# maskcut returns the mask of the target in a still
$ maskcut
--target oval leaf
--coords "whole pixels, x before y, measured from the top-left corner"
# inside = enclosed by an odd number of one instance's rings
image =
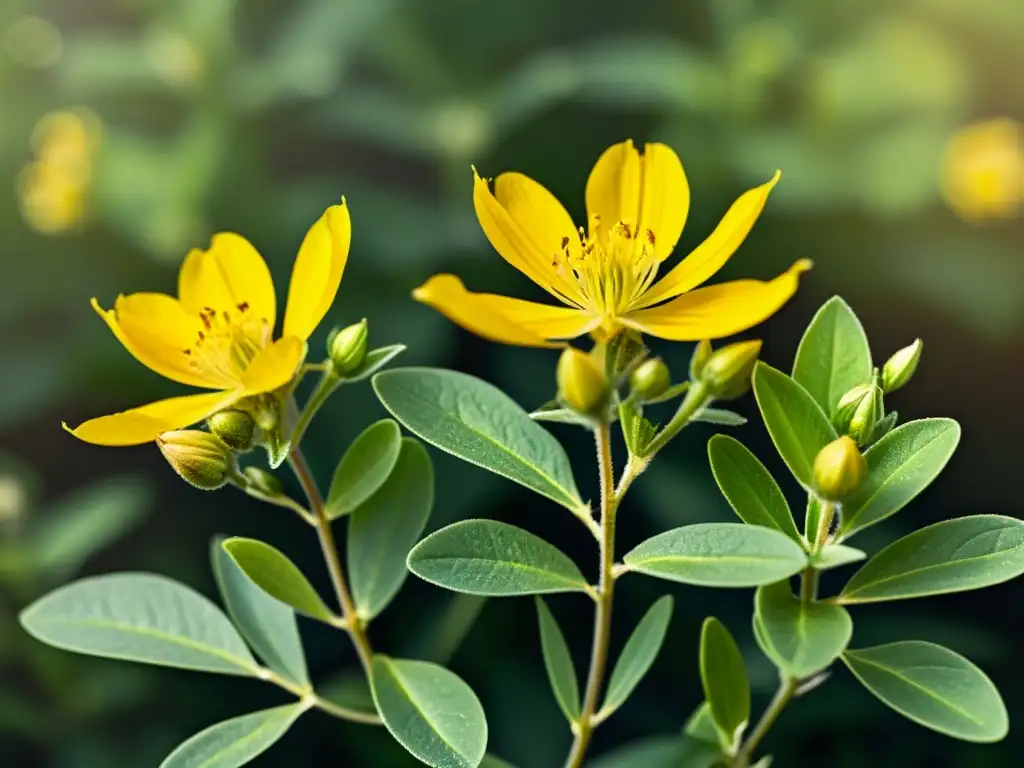
[[[222,546],[241,569],[255,584],[272,597],[311,617],[330,623],[335,620],[333,613],[329,610],[310,583],[293,562],[273,546],[254,539],[235,537],[224,541]]]
[[[364,380],[378,372],[394,358],[406,350],[405,344],[394,344],[374,349],[368,352],[361,366],[355,371],[345,375],[342,381],[344,385]]]
[[[250,580],[223,548],[220,541],[215,540],[211,548],[212,569],[224,603],[233,622],[250,646],[271,669],[301,685],[307,685],[309,681],[305,659],[294,611],[285,604],[270,596]]]
[[[826,302],[815,315],[804,334],[798,347],[794,364],[793,377],[815,400],[826,414],[832,415],[841,397],[854,386],[870,383],[872,375],[872,362],[868,339],[860,322],[852,310],[842,298],[835,296]]]
[[[397,741],[419,760],[435,768],[477,768],[485,754],[488,730],[483,709],[473,691],[455,674],[435,664],[419,661],[399,660],[379,655],[374,657],[372,668],[372,685],[374,700],[385,725]]]
[[[198,733],[181,744],[161,763],[160,768],[238,768],[249,763],[277,742],[308,707],[301,702],[255,712],[218,723]]]
[[[654,663],[665,639],[673,609],[673,598],[667,594],[655,602],[641,620],[627,641],[612,673],[602,709],[602,713],[606,715],[615,711],[626,701]]]
[[[542,650],[545,666],[552,689],[558,704],[569,721],[574,722],[579,719],[581,708],[577,676],[571,654],[562,632],[556,620],[543,600],[537,596],[536,602]]]
[[[865,453],[869,473],[864,484],[851,499],[845,502],[841,534],[847,537],[898,512],[928,486],[943,469],[955,450],[960,438],[960,427],[953,419],[930,418],[905,423],[886,435]]]
[[[788,504],[779,486],[763,464],[738,440],[726,435],[716,435],[707,443],[712,472],[723,494],[739,517],[748,524],[776,529],[796,541],[801,541],[801,537]]]
[[[1024,522],[1008,517],[995,515],[982,515],[950,520],[928,526],[892,543],[869,561],[849,580],[838,600],[847,604],[903,599],[971,590],[1001,583],[1024,573]]]
[[[489,383],[463,373],[429,368],[409,368],[384,372],[374,377],[373,384],[378,396],[387,409],[411,431],[429,443],[462,459],[519,483],[575,511],[585,507],[576,488],[568,458],[560,444],[507,395]]]
[[[751,703],[749,682],[743,659],[736,643],[728,629],[714,617],[708,617],[703,624],[700,648],[700,672],[706,699],[713,719],[726,746],[737,744],[749,720]]]
[[[433,505],[434,481],[432,462],[425,448],[411,437],[400,440],[400,454],[391,474],[382,487],[351,515],[347,545],[347,556],[352,593],[360,616],[369,619],[379,614],[397,594],[407,576],[406,558],[425,528]]]
[[[802,548],[791,539],[776,530],[737,523],[705,523],[681,527],[665,532],[647,540],[625,555],[624,560],[630,570],[665,579],[695,585],[725,587],[749,587],[778,581],[799,572],[807,565],[807,557]]]
[[[823,447],[837,438],[837,434],[822,408],[802,386],[786,375],[762,362],[757,362],[753,377],[753,388],[757,402],[770,435],[779,453],[797,480],[806,488],[813,487],[813,461]]]
[[[1008,732],[1008,714],[998,691],[989,678],[971,662],[950,650],[931,643],[916,641],[906,641],[864,649],[846,651],[841,658],[863,685],[881,701],[912,721],[958,739],[975,742],[992,742],[1001,740]]]
[[[820,602],[803,602],[792,594],[788,581],[784,581],[760,587],[755,596],[755,622],[760,622],[756,636],[764,644],[763,651],[773,662],[790,676],[800,678],[809,676],[831,665],[847,647],[852,636],[853,626],[850,616],[842,606]]]
[[[511,596],[587,590],[588,585],[577,567],[566,555],[549,543],[529,532],[508,524],[487,520],[469,520],[450,525],[430,535],[413,548],[408,557],[408,568],[424,580],[455,591],[487,596]]]
[[[375,423],[362,432],[352,443],[339,462],[333,476],[325,508],[329,518],[334,519],[350,513],[374,494],[384,483],[395,467],[401,447],[401,433],[397,423],[389,418]]]
[[[839,567],[865,559],[867,554],[862,551],[842,544],[825,544],[817,553],[811,556],[811,564],[816,570],[823,571]]]
[[[237,675],[258,675],[258,666],[241,637],[225,615],[208,599],[188,587],[161,576],[143,573],[120,573],[82,579],[62,587],[39,599],[21,613],[20,620],[25,629],[38,640],[61,649],[92,655],[158,665]]]

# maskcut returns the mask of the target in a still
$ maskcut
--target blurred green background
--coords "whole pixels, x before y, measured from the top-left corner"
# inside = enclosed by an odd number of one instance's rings
[[[181,391],[134,363],[87,306],[93,295],[108,307],[118,291],[173,291],[182,255],[220,229],[245,233],[269,260],[282,297],[293,255],[307,227],[344,193],[353,213],[354,247],[338,299],[314,346],[333,324],[370,318],[372,344],[408,343],[402,363],[452,366],[490,378],[529,408],[550,398],[556,352],[495,347],[471,337],[409,298],[410,290],[435,271],[457,271],[471,288],[530,296],[532,288],[489,248],[472,214],[470,163],[487,175],[517,168],[546,184],[583,222],[583,184],[600,151],[623,138],[666,141],[681,155],[694,201],[681,249],[696,246],[739,192],[784,171],[765,214],[722,276],[769,277],[803,256],[817,262],[795,299],[763,329],[766,361],[787,368],[802,330],[824,298],[841,292],[861,316],[879,360],[920,335],[927,344],[914,385],[890,399],[903,418],[948,414],[966,428],[962,447],[941,479],[904,513],[864,536],[869,552],[914,526],[964,513],[1021,513],[1020,383],[1024,368],[1024,145],[1024,5],[1018,0],[655,0],[627,5],[609,0],[445,0],[5,0],[0,6],[0,742],[0,765],[57,768],[154,767],[175,744],[208,724],[281,699],[255,682],[77,658],[39,645],[19,630],[15,613],[41,593],[80,574],[142,569],[165,573],[213,595],[207,544],[218,533],[258,536],[279,543],[328,589],[313,539],[295,518],[229,490],[205,495],[180,483],[153,448],[105,450],[77,442],[59,429],[61,419],[73,422]],[[823,688],[792,706],[765,744],[781,766],[1010,766],[1024,753],[1024,641],[1019,617],[1024,581],[979,593],[856,610],[855,646],[893,639],[933,639],[971,657],[999,683],[1017,726],[1002,745],[968,746],[921,729],[879,705],[840,668]],[[478,692],[490,718],[492,751],[525,768],[560,764],[570,738],[544,678],[531,601],[457,599],[414,579],[372,632],[387,651],[448,661]],[[658,665],[626,708],[597,733],[594,755],[636,738],[676,731],[699,699],[696,646],[701,618],[714,612],[741,638],[762,704],[776,684],[749,631],[751,593],[678,588],[638,578],[622,582],[616,645],[659,593],[674,591],[678,610]],[[622,552],[658,530],[732,515],[712,482],[704,447],[711,428],[698,425],[643,477],[620,519]],[[437,454],[438,500],[431,528],[469,515],[511,520],[551,539],[585,565],[593,559],[586,536],[564,511],[482,471]],[[313,714],[255,765],[407,766],[412,761],[382,733]],[[323,413],[306,443],[324,479],[349,439],[382,411],[367,386],[345,388]],[[315,679],[329,680],[354,668],[354,656],[336,633],[303,624]],[[590,633],[589,605],[567,597],[552,601],[582,667]],[[588,436],[554,425],[570,449],[582,488],[594,492]],[[762,426],[753,421],[735,433],[785,478]],[[681,377],[690,349],[657,346]],[[736,408],[752,416],[749,397]]]

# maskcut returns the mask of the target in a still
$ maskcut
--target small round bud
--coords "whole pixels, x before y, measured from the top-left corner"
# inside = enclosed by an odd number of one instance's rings
[[[328,337],[327,349],[328,355],[338,373],[343,375],[352,373],[361,367],[366,357],[368,346],[368,324],[365,318],[359,322],[341,329],[334,329]]]
[[[157,445],[164,457],[179,476],[197,488],[205,490],[215,490],[226,484],[234,467],[234,457],[230,449],[215,436],[209,433],[197,430],[178,430],[164,433],[157,437]]]
[[[207,425],[210,431],[232,450],[239,452],[248,451],[252,445],[256,426],[254,418],[244,411],[232,410],[225,410],[217,413],[208,418]]]
[[[283,489],[279,479],[274,475],[260,467],[250,466],[243,469],[243,474],[250,488],[267,497],[278,497],[283,495]]]
[[[632,392],[636,393],[642,401],[656,398],[665,392],[671,384],[671,377],[668,367],[661,358],[651,358],[642,363],[630,376],[630,384]]]
[[[847,496],[859,488],[867,475],[867,463],[852,437],[843,436],[823,447],[818,454],[813,464],[813,475],[816,488],[823,498],[835,501]]]
[[[557,364],[556,376],[559,396],[565,404],[577,412],[588,414],[596,410],[605,400],[607,393],[606,381],[602,369],[591,356],[573,347],[567,347],[563,352]]]
[[[691,357],[689,369],[690,377],[691,381],[696,381],[700,379],[704,367],[712,354],[712,346],[709,340],[701,340],[694,349]]]
[[[730,344],[712,353],[701,370],[699,380],[706,385],[714,397],[725,400],[738,398],[749,390],[752,372],[762,345],[760,340]]]
[[[921,339],[916,339],[913,343],[899,350],[890,357],[883,367],[881,379],[882,387],[885,393],[890,393],[906,385],[915,373],[923,350],[923,343]]]
[[[854,387],[847,391],[840,399],[832,420],[833,424],[839,433],[846,434],[854,414],[864,398],[871,392],[873,384],[862,384]]]
[[[882,388],[875,384],[871,384],[866,394],[861,398],[850,419],[845,432],[857,442],[858,446],[864,446],[869,442],[879,421],[884,417],[884,404]]]

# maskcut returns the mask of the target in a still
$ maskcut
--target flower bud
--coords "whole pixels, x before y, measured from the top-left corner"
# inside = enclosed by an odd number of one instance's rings
[[[840,434],[847,434],[850,423],[862,400],[870,394],[873,384],[863,384],[854,387],[847,391],[840,399],[832,419],[833,425]]]
[[[712,353],[701,369],[699,380],[705,384],[715,398],[725,400],[738,398],[749,389],[752,372],[762,345],[760,340],[730,344]]]
[[[197,488],[205,490],[215,490],[225,485],[234,467],[234,457],[230,449],[215,436],[209,433],[197,430],[179,430],[164,433],[158,436],[156,441],[159,449],[172,468],[186,481]]]
[[[334,329],[328,337],[327,347],[328,355],[337,372],[343,375],[353,373],[361,367],[366,357],[368,346],[368,324],[365,318],[359,322],[341,329]]]
[[[923,348],[923,343],[921,339],[916,339],[912,344],[899,350],[891,356],[884,366],[882,372],[882,388],[885,393],[890,393],[906,385],[914,374],[918,365]]]
[[[671,377],[668,367],[661,358],[651,358],[642,363],[630,376],[630,388],[642,400],[648,400],[656,398],[665,392],[671,384]]]
[[[883,390],[876,384],[871,384],[867,393],[860,400],[851,417],[845,432],[857,442],[858,446],[864,446],[869,443],[877,425],[884,416]]]
[[[565,349],[558,361],[556,375],[559,397],[571,408],[580,413],[588,414],[593,412],[604,402],[607,393],[605,377],[600,367],[590,355],[570,346]]]
[[[852,437],[843,436],[823,447],[818,454],[813,464],[813,477],[816,488],[823,498],[830,500],[839,500],[857,490],[863,482],[867,474],[866,462]]]
[[[207,425],[211,433],[218,438],[231,449],[238,452],[245,452],[251,448],[255,431],[255,421],[252,416],[243,411],[233,410],[225,410],[217,413],[208,418]]]
[[[274,475],[260,467],[250,466],[243,469],[243,474],[247,481],[248,487],[264,496],[271,497],[278,497],[283,495],[283,489],[279,479]]]
[[[703,369],[712,353],[712,347],[710,341],[706,340],[701,340],[694,349],[691,357],[689,369],[690,377],[691,381],[696,381],[700,379]]]

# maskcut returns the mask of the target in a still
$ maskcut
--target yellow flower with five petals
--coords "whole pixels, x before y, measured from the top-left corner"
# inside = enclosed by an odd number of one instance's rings
[[[351,239],[351,223],[345,201],[328,209],[309,230],[300,246],[293,268],[281,334],[275,341],[276,297],[269,269],[258,251],[245,238],[229,232],[215,235],[208,250],[193,249],[184,260],[179,276],[177,298],[159,293],[137,293],[118,297],[112,310],[103,310],[94,298],[92,304],[117,338],[136,359],[155,372],[178,383],[213,391],[161,400],[133,409],[87,421],[69,432],[87,442],[114,447],[154,442],[160,434],[193,425],[245,398],[272,392],[290,382],[305,358],[308,339],[333,303],[343,274]]]
[[[663,144],[647,144],[642,154],[628,140],[608,148],[595,164],[585,188],[589,228],[576,228],[563,206],[546,188],[521,173],[504,173],[495,180],[494,189],[474,171],[474,206],[483,231],[500,255],[558,300],[563,307],[496,295],[470,292],[454,274],[434,275],[413,294],[468,330],[493,341],[521,346],[559,346],[561,342],[588,333],[605,340],[626,328],[669,340],[692,341],[725,337],[750,328],[774,314],[795,292],[800,274],[810,268],[811,262],[802,259],[772,281],[740,280],[696,289],[727,262],[751,230],[780,175],[738,197],[711,235],[658,281],[659,267],[668,259],[681,235],[689,209],[690,191],[683,167],[673,150]]]

